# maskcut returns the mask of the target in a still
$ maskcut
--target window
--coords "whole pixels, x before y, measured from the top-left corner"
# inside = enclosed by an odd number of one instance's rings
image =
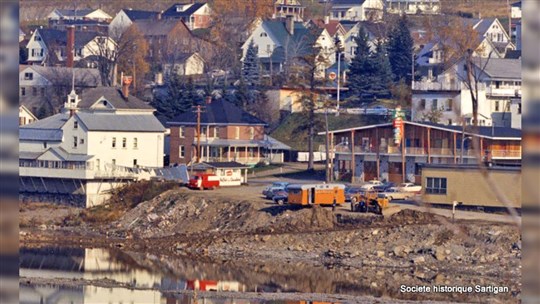
[[[240,137],[240,127],[235,127],[235,139],[239,139]]]
[[[207,127],[202,127],[201,130],[201,135],[207,136],[208,135],[207,132]]]
[[[112,159],[112,164],[113,166],[116,165],[116,159]]]
[[[179,158],[184,158],[185,156],[185,147],[182,145],[180,145],[179,148]]]
[[[21,87],[21,96],[26,96],[26,88],[25,87]]]
[[[260,37],[267,37],[268,36],[266,32],[262,32],[260,35]]]
[[[497,99],[497,101],[495,101],[495,110],[497,113],[500,109],[500,103]]]
[[[250,127],[249,131],[250,135],[250,140],[253,140],[254,138],[255,132],[254,127]]]
[[[78,129],[78,121],[75,120],[74,123],[73,129],[74,127],[74,129]]]
[[[26,72],[24,75],[24,80],[33,80],[33,73],[29,72]]]
[[[447,99],[446,111],[452,111],[453,109],[453,100],[451,99]]]
[[[217,125],[214,129],[214,138],[219,138],[219,128]]]
[[[269,54],[272,52],[271,47],[271,45],[269,44],[267,44],[267,48],[266,52]]]
[[[47,147],[47,142],[43,142],[43,148],[46,149]]]
[[[32,90],[32,94],[33,96],[37,96],[38,94],[37,88],[35,87],[33,87]]]
[[[85,141],[84,138],[80,138],[80,142],[79,140],[80,144],[84,144]]]
[[[138,149],[138,138],[134,138],[133,141],[133,149]]]
[[[35,35],[34,37],[34,41],[41,41],[41,37],[39,35]]]
[[[112,140],[112,148],[116,148],[116,137],[113,137]]]
[[[179,138],[184,138],[185,136],[185,128],[182,126],[180,126],[179,129]]]
[[[124,137],[122,140],[122,148],[126,148],[127,146],[127,138]]]
[[[446,194],[447,190],[447,179],[445,178],[438,178],[428,177],[426,181],[426,193],[431,194]]]
[[[426,106],[426,101],[425,99],[421,99],[420,102],[420,104],[419,109],[421,110],[425,110]]]
[[[437,109],[438,102],[437,99],[433,99],[432,102],[432,110],[434,111],[438,110]]]
[[[520,102],[518,105],[518,114],[522,114],[522,107]]]
[[[73,139],[73,148],[77,148],[78,144],[78,140],[77,136],[74,136]]]
[[[43,88],[40,88],[40,94],[41,96],[45,96],[45,88],[41,87]]]
[[[133,167],[138,167],[138,163],[137,159],[133,159]]]

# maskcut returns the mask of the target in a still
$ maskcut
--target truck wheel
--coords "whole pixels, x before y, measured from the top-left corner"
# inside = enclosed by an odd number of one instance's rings
[[[382,209],[381,207],[377,202],[374,207],[375,208],[374,211],[376,214],[382,214]]]
[[[364,213],[368,211],[367,208],[368,210],[366,203],[364,202],[360,202],[359,206],[358,207],[359,211]]]

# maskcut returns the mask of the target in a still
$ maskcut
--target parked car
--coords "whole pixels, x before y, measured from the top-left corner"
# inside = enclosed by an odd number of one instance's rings
[[[396,184],[392,182],[386,182],[381,185],[377,185],[373,187],[373,191],[374,190],[378,192],[384,192],[391,188],[396,186]]]
[[[380,186],[384,184],[381,181],[377,180],[372,180],[370,181],[369,181],[360,187],[360,189],[365,191],[366,190],[371,190],[376,186]]]
[[[276,204],[281,205],[288,203],[288,192],[286,188],[284,190],[278,191],[275,193],[272,199]]]
[[[357,195],[362,192],[364,192],[359,188],[351,187],[347,187],[345,190],[345,201],[347,202],[351,202],[352,197],[356,196]]]
[[[264,195],[267,199],[271,199],[274,193],[272,193],[276,190],[282,190],[286,188],[289,184],[288,182],[275,182],[262,191],[263,197]]]
[[[388,108],[387,108],[383,106],[378,105],[370,109],[370,113],[371,112],[376,115],[387,115],[389,112]]]
[[[388,199],[391,200],[405,200],[410,198],[415,195],[414,193],[410,192],[403,192],[396,189],[389,189],[384,192],[380,193],[383,197]]]
[[[420,193],[422,189],[423,188],[419,185],[416,185],[413,183],[402,183],[396,187],[390,188],[392,189],[401,192],[409,192]]]

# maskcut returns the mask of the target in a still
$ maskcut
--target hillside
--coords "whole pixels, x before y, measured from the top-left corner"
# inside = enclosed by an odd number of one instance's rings
[[[304,127],[307,123],[306,119],[302,114],[294,113],[287,117],[271,134],[271,136],[287,144],[294,150],[303,151],[307,150],[308,142],[308,130]],[[384,122],[388,121],[382,116],[369,116],[346,114],[342,114],[338,117],[331,115],[328,116],[329,124],[329,130],[333,130],[347,128],[356,127]],[[316,133],[325,131],[324,114],[316,114],[316,126],[315,131]],[[318,150],[318,147],[325,144],[324,140],[324,136],[316,136],[314,144],[315,150]]]

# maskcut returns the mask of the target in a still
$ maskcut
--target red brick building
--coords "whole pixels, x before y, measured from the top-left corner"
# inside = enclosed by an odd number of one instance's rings
[[[211,162],[225,162],[234,161],[244,164],[252,165],[266,160],[270,162],[283,161],[283,150],[291,149],[265,134],[266,123],[231,103],[223,100],[219,100],[203,105],[200,121],[200,145],[201,149],[200,161]],[[190,111],[182,114],[166,124],[170,127],[170,163],[189,163],[196,160],[197,152],[197,114]]]

